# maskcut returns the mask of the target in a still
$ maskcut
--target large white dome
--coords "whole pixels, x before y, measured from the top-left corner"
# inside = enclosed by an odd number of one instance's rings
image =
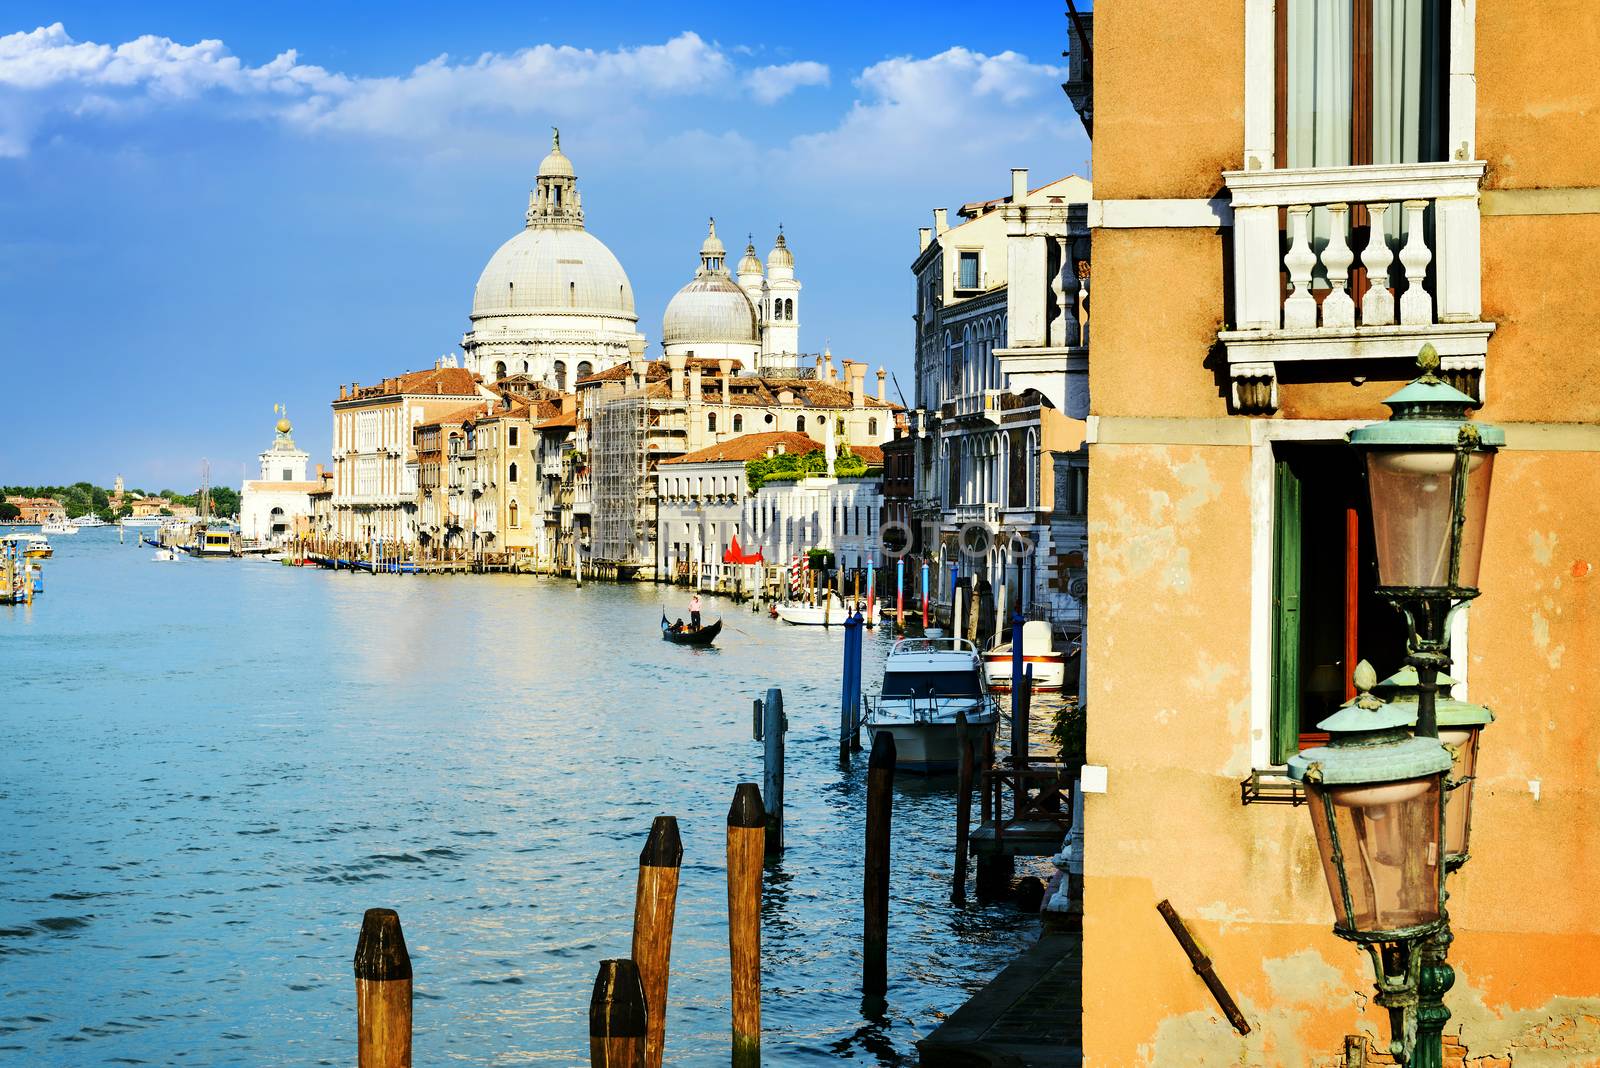
[[[614,254],[598,239],[582,229],[530,227],[516,234],[497,250],[477,281],[471,316],[474,321],[484,317],[525,314],[612,315],[636,321],[634,298],[629,280]]]
[[[758,344],[759,338],[756,310],[745,292],[725,274],[706,273],[698,276],[678,291],[666,307],[663,322],[662,345],[724,342]]]

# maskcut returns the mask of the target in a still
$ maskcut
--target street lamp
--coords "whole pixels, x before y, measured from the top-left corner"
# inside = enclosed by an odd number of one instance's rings
[[[1353,673],[1358,695],[1317,726],[1331,736],[1328,745],[1297,753],[1288,763],[1288,776],[1304,784],[1323,869],[1335,912],[1334,934],[1358,944],[1371,955],[1378,988],[1378,1002],[1390,1010],[1393,1053],[1409,1057],[1415,1042],[1421,957],[1415,948],[1441,930],[1444,870],[1442,863],[1444,774],[1451,768],[1451,756],[1437,740],[1411,735],[1414,711],[1408,704],[1387,704],[1371,693],[1377,677],[1370,664],[1362,660]]]
[[[1456,680],[1441,674],[1436,681],[1444,694],[1436,699],[1436,718],[1441,742],[1452,757],[1452,766],[1446,778],[1445,855],[1447,871],[1452,872],[1460,868],[1468,858],[1473,793],[1481,731],[1494,720],[1493,712],[1484,706],[1454,699],[1449,690]],[[1374,691],[1396,706],[1410,705],[1413,723],[1418,698],[1416,670],[1407,665],[1374,687]]]

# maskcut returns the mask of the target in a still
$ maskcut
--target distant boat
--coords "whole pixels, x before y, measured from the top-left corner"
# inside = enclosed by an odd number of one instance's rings
[[[109,525],[97,516],[90,514],[79,517],[71,521],[77,528],[96,527],[103,527]]]
[[[174,550],[160,547],[157,551],[153,559],[157,562],[177,562],[180,558],[180,554]]]
[[[74,535],[79,531],[72,521],[47,521],[41,525],[41,533],[45,535]]]
[[[213,529],[205,529],[197,532],[196,540],[189,548],[190,554],[198,558],[230,558],[233,550],[233,533],[227,530]]]
[[[1023,659],[1025,672],[1031,665],[1033,691],[1038,692],[1058,692],[1063,689],[1068,652],[1055,649],[1051,623],[1040,620],[1033,620],[1023,623]],[[983,654],[989,686],[1009,691],[1012,681],[1013,659],[1011,642],[998,643]]]
[[[708,625],[704,625],[698,629],[689,629],[687,625],[681,630],[676,630],[663,613],[661,620],[661,630],[663,639],[674,644],[700,646],[710,646],[720,632],[723,621],[719,619]]]
[[[39,559],[47,559],[53,557],[53,549],[48,540],[43,534],[25,533],[16,533],[0,538],[0,544],[7,544],[20,551],[26,558]]]
[[[879,613],[876,604],[869,618],[864,601],[853,601],[848,604],[830,591],[815,606],[802,601],[781,602],[773,606],[772,614],[789,624],[807,626],[842,625],[854,611],[860,611],[868,625],[878,622]]]
[[[162,517],[151,515],[153,516],[136,517],[130,516],[119,520],[120,525],[126,528],[156,528],[161,525]]]

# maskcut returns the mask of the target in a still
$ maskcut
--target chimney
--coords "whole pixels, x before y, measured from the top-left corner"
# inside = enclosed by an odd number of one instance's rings
[[[686,363],[686,357],[680,353],[669,354],[667,358],[670,371],[669,381],[670,385],[670,397],[680,400],[684,398],[684,370]]]
[[[935,233],[941,235],[948,230],[947,208],[934,208]]]
[[[1027,194],[1028,168],[1011,168],[1011,194],[1010,199],[1013,204],[1021,204]]]
[[[887,373],[881,365],[876,373],[877,383],[877,399],[881,402],[886,403],[886,387]]]
[[[795,403],[795,395],[792,390],[784,389],[779,391],[777,397],[779,405],[784,406],[788,406]]]
[[[919,228],[919,252],[926,250],[932,241],[932,229],[927,227]]]
[[[816,357],[815,378],[820,381],[824,376],[823,360],[823,356],[819,355]]]
[[[866,373],[866,364],[856,361],[844,360],[845,379],[850,393],[852,407],[858,409],[863,408],[865,404],[864,382]]]
[[[723,358],[718,361],[719,373],[721,377],[725,380],[729,379],[732,375],[734,361],[730,358]]]
[[[344,400],[348,399],[348,387],[342,383],[339,388],[339,400]]]
[[[824,356],[824,380],[830,382],[836,381],[836,369],[831,356],[831,352],[825,349]]]

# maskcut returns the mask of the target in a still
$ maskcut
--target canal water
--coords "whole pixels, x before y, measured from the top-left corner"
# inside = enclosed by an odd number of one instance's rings
[[[672,967],[666,1060],[673,1065],[726,1065],[729,1023],[724,867],[725,815],[738,780],[760,780],[760,746],[750,738],[751,698],[780,685],[789,715],[786,854],[766,872],[762,933],[764,1050],[768,1064],[914,1064],[914,1044],[1036,936],[1038,922],[1007,905],[951,907],[953,784],[901,778],[895,788],[889,999],[877,1012],[859,996],[864,754],[847,773],[836,767],[840,631],[790,627],[712,599],[727,624],[714,650],[668,646],[656,632],[661,610],[686,615],[682,590],[512,577],[373,577],[239,561],[160,562],[106,528],[58,538],[44,593],[31,607],[0,608],[0,1060],[20,1064],[353,1064],[355,1024],[351,961],[364,908],[397,908],[415,966],[417,1064],[587,1064],[587,1003],[599,959],[628,955],[637,857],[654,815],[677,816],[685,849]],[[875,690],[886,641],[868,637],[866,679]]]

